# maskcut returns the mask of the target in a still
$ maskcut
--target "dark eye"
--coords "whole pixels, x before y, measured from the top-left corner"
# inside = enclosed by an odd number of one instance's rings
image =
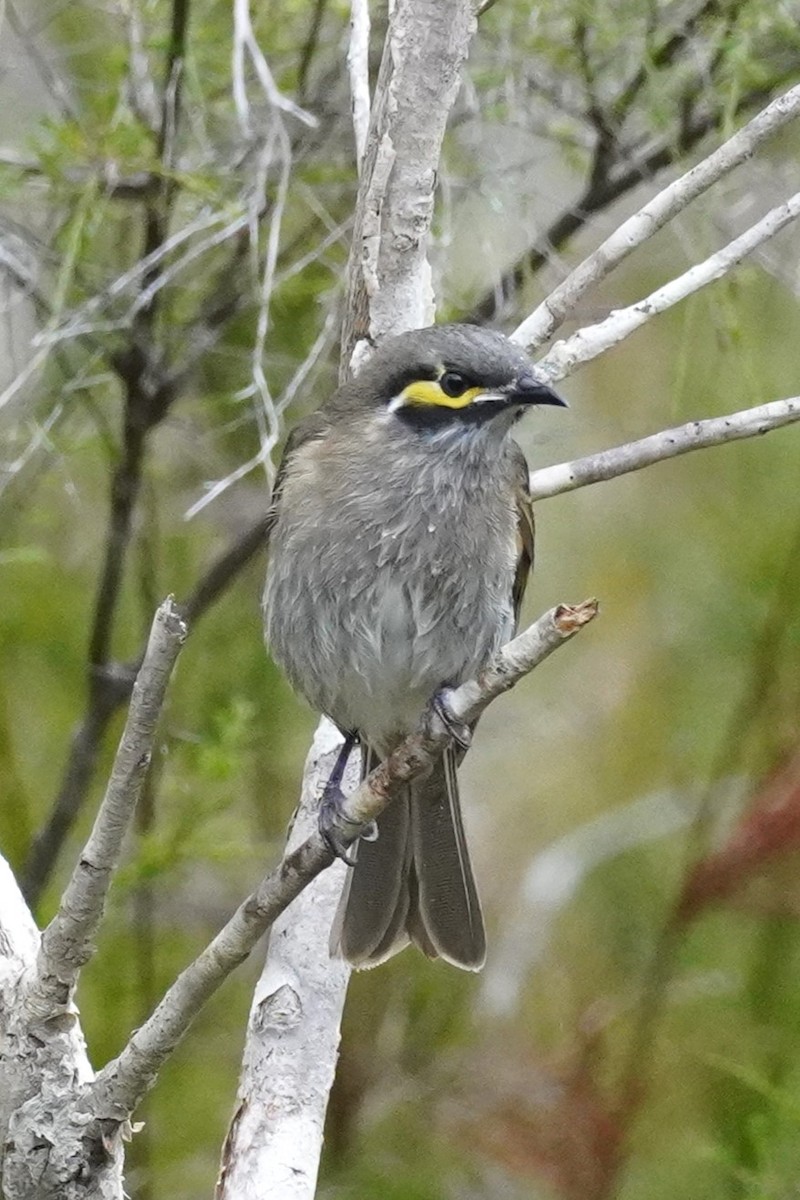
[[[461,396],[467,389],[469,385],[468,381],[463,375],[456,371],[448,370],[443,373],[439,380],[439,385],[446,396],[453,398]]]

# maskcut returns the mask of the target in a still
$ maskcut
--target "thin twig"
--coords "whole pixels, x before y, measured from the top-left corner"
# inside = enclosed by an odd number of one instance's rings
[[[175,250],[197,234],[220,225],[224,225],[223,235],[230,236],[247,223],[247,217],[238,213],[232,219],[230,211],[214,212],[204,209],[197,217],[170,236],[154,251],[138,260],[134,265],[103,288],[73,312],[65,322],[54,329],[42,331],[31,340],[33,345],[46,345],[52,342],[72,339],[84,333],[87,320],[117,297],[141,283],[149,274],[154,267],[166,258]],[[205,249],[218,244],[219,235],[211,235],[215,240],[203,242]],[[137,310],[133,309],[123,321],[127,324]],[[4,393],[0,398],[0,408],[6,399]]]
[[[65,182],[82,188],[95,180],[106,196],[120,199],[141,201],[154,191],[158,185],[158,178],[149,171],[141,171],[120,176],[118,166],[113,160],[105,160],[95,166],[65,169],[61,176]],[[29,177],[47,179],[47,173],[39,160],[21,153],[15,149],[0,146],[0,167],[12,168]]]
[[[76,116],[76,109],[64,80],[52,66],[41,49],[42,41],[24,25],[18,13],[14,0],[6,0],[4,7],[10,27],[23,44],[26,53],[45,87],[60,108],[64,116],[74,120]]]
[[[147,50],[144,43],[139,6],[134,4],[126,7],[128,43],[128,85],[131,107],[143,125],[154,133],[158,130],[160,108],[157,91],[150,68]]]
[[[298,102],[302,105],[305,101],[310,68],[317,49],[324,16],[328,0],[315,0],[314,12],[309,23],[307,36],[301,51],[297,72],[297,92]]]
[[[251,354],[252,388],[245,393],[257,398],[256,416],[260,434],[260,460],[267,470],[267,480],[271,485],[271,472],[269,468],[269,457],[280,436],[280,422],[266,375],[264,364],[267,334],[269,329],[270,313],[283,219],[288,194],[292,163],[291,142],[280,115],[276,113],[273,127],[275,140],[280,148],[280,164],[278,180],[269,228],[259,290],[259,300],[256,323],[256,333]],[[257,243],[257,218],[254,217],[254,247]]]
[[[321,330],[308,353],[293,375],[280,398],[274,405],[276,431],[274,436],[264,439],[258,452],[223,478],[207,485],[203,495],[190,506],[185,515],[186,520],[190,520],[233,485],[267,460],[278,440],[277,432],[282,423],[281,418],[300,390],[322,354],[331,341],[337,324],[337,314],[335,308],[331,308]]]
[[[139,303],[132,306],[132,331],[127,346],[111,359],[124,391],[120,457],[113,471],[104,553],[97,586],[87,658],[88,693],[85,714],[75,734],[62,784],[47,822],[34,841],[24,870],[28,899],[36,898],[85,796],[105,729],[131,681],[110,660],[113,635],[150,431],[164,418],[176,393],[175,385],[159,364],[158,344],[154,332],[157,315],[156,292],[152,291],[156,269],[168,246],[177,244],[177,237],[169,238],[169,227],[174,188],[171,177],[181,105],[181,84],[191,0],[172,0],[170,31],[166,51],[159,126],[156,135],[156,156],[163,171],[156,194],[150,196],[143,212],[143,253],[133,275],[140,288]],[[82,317],[98,308],[114,294],[120,280],[82,307]],[[54,341],[46,341],[44,351]]]
[[[250,15],[249,0],[234,0],[234,33],[232,67],[232,89],[236,109],[242,131],[248,137],[251,131],[250,108],[245,77],[245,58],[249,57],[255,69],[256,76],[267,100],[272,107],[292,115],[309,127],[316,127],[318,122],[315,116],[287,97],[278,89],[270,68],[254,34]]]

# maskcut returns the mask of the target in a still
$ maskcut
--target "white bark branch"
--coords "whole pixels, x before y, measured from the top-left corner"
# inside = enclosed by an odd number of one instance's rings
[[[690,422],[574,461],[540,469],[531,473],[530,484],[533,500],[540,500],[619,476],[692,451],[764,434],[778,428],[800,421],[800,397],[792,397],[720,417]]]
[[[588,290],[605,278],[615,267],[717,181],[752,155],[755,149],[800,113],[800,84],[776,99],[713,153],[670,184],[621,225],[559,284],[526,320],[510,336],[533,354],[547,341]]]
[[[39,944],[39,931],[6,860],[0,855],[0,988],[7,980],[15,978],[34,964]]]
[[[105,794],[89,838],[63,894],[57,913],[43,934],[33,978],[25,992],[24,1002],[32,1017],[42,1020],[54,1017],[70,1006],[79,971],[92,955],[92,942],[103,914],[106,897],[149,765],[155,732],[170,675],[187,630],[171,598],[167,599],[156,612],[148,645],[133,690],[128,717]]]
[[[393,6],[372,106],[372,115],[359,192],[348,276],[348,295],[343,341],[343,374],[349,372],[352,349],[360,338],[379,340],[382,336],[431,323],[434,311],[427,248],[445,124],[456,95],[475,20],[468,0],[397,0]]]
[[[337,862],[317,876],[272,927],[267,961],[253,998],[240,1085],[231,1131],[223,1152],[216,1200],[307,1200],[315,1191],[328,1097],[334,1078],[340,1035],[340,1020],[351,969],[342,959],[330,959],[328,948],[330,927],[346,874],[345,864]],[[306,763],[301,800],[287,844],[287,853],[295,850],[317,830],[319,797],[341,743],[340,733],[325,720],[319,726]],[[346,791],[356,788],[359,777],[358,752],[352,754],[343,783]]]
[[[35,970],[40,935],[7,862],[0,856],[0,1175],[4,1200],[36,1200],[57,1195],[58,1200],[123,1200],[120,1138],[115,1130],[102,1131],[76,1109],[76,1100],[92,1076],[76,1008],[68,1004],[54,1017],[33,1018],[25,999],[28,980]],[[83,1165],[100,1146],[96,1171],[83,1172]]]
[[[39,932],[8,863],[0,855],[0,1046],[10,1043],[12,1014],[18,1009],[21,980],[34,968],[39,945]],[[0,1056],[0,1147],[5,1143],[8,1124],[11,1114],[31,1093],[31,1085],[24,1067],[20,1065],[16,1055],[3,1052]]]
[[[594,359],[623,340],[648,321],[686,298],[701,288],[725,275],[755,249],[776,234],[800,214],[800,192],[796,194],[785,203],[772,209],[766,216],[722,249],[641,300],[625,308],[614,311],[607,319],[577,332],[567,339],[557,342],[537,364],[537,370],[549,381],[556,381],[569,375],[578,366]]]
[[[350,86],[353,125],[355,141],[357,167],[360,175],[367,144],[370,120],[369,61],[370,19],[368,0],[351,0],[350,25],[350,37],[347,55],[347,64]]]

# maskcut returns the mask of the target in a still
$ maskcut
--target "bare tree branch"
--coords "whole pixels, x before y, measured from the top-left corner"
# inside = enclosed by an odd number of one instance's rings
[[[776,99],[717,150],[665,188],[620,226],[555,288],[530,316],[517,327],[512,337],[534,353],[552,335],[588,290],[602,280],[635,249],[647,240],[718,180],[749,157],[763,142],[800,113],[800,86],[796,86]]]
[[[533,500],[540,500],[619,476],[692,451],[764,434],[772,430],[800,421],[800,397],[793,397],[720,417],[690,422],[623,445],[569,462],[531,472],[530,483]]]
[[[38,1020],[51,1018],[70,1004],[80,969],[91,957],[92,943],[103,915],[107,895],[149,766],[156,728],[170,676],[187,629],[170,597],[156,611],[148,646],[136,681],[128,717],[105,795],[89,838],[63,894],[55,917],[44,931],[34,973],[26,991],[26,1002]]]
[[[111,359],[123,387],[124,398],[120,456],[112,476],[105,548],[98,582],[88,649],[86,711],[73,740],[67,768],[49,818],[33,843],[24,871],[27,898],[34,900],[50,870],[65,835],[75,817],[90,780],[103,731],[119,701],[119,676],[110,659],[112,639],[149,432],[162,420],[176,394],[175,381],[164,372],[152,336],[157,313],[156,295],[149,295],[158,258],[169,241],[169,222],[174,190],[170,169],[174,158],[176,132],[180,115],[182,70],[190,8],[189,0],[173,0],[162,91],[160,123],[156,138],[156,155],[164,170],[156,194],[149,197],[143,211],[143,256],[136,278],[148,300],[137,308],[128,345]],[[97,308],[103,301],[95,296],[93,303]]]
[[[333,337],[335,327],[338,323],[335,309],[331,308],[318,335],[305,358],[297,368],[280,398],[273,404],[270,396],[272,415],[272,430],[264,430],[259,451],[252,458],[238,466],[224,478],[207,485],[203,495],[191,505],[186,514],[186,519],[191,519],[222,494],[231,486],[259,466],[266,466],[277,443],[285,412],[303,386],[324,350],[328,348]],[[248,388],[241,395],[246,396],[251,394],[252,389]],[[266,389],[266,380],[262,381]]]
[[[244,210],[210,212],[206,207],[174,232],[168,230],[168,217],[173,198],[174,171],[166,170],[147,197],[151,210],[145,219],[151,250],[57,325],[43,330],[36,353],[24,372],[0,397],[0,408],[45,364],[54,345],[96,333],[126,332],[126,343],[114,356],[114,367],[123,384],[126,411],[119,462],[115,469],[105,560],[96,598],[86,708],[74,733],[64,773],[49,818],[33,842],[24,871],[25,893],[32,902],[39,896],[65,838],[85,798],[94,771],[99,747],[111,716],[129,695],[136,667],[110,661],[112,625],[123,580],[128,544],[150,432],[162,420],[197,369],[198,357],[216,345],[227,322],[243,308],[245,292],[240,283],[250,238],[271,217],[262,284],[258,340],[253,353],[254,385],[265,384],[262,364],[268,303],[274,288],[341,236],[341,228],[334,230],[303,260],[276,274],[279,227],[274,204],[264,201],[265,179],[256,179],[250,189],[255,202]],[[182,344],[183,360],[170,370],[164,338],[154,324],[156,300],[183,270],[231,238],[234,247]],[[152,126],[165,169],[174,164],[189,6],[188,0],[177,0],[172,7],[159,105],[153,108]],[[225,566],[215,577],[203,603],[220,592],[262,541],[257,529],[243,559],[234,547],[228,577]],[[287,191],[289,156],[283,153],[282,195]],[[141,35],[133,30],[131,54],[140,54]],[[268,389],[261,388],[259,420],[268,404]],[[127,309],[120,314],[113,309],[131,293]],[[264,64],[258,62],[258,80],[265,87]],[[273,422],[268,437],[274,443],[278,431]],[[149,74],[147,62],[130,67]],[[161,241],[154,236],[161,218]],[[322,90],[330,83],[326,76],[319,82]]]
[[[360,174],[366,149],[370,123],[369,60],[370,28],[370,20],[368,0],[351,0],[350,13],[350,37],[347,55],[347,63],[350,85],[353,124],[355,139],[357,168]]]
[[[143,171],[120,175],[117,165],[113,160],[105,160],[92,169],[86,168],[65,169],[64,176],[66,181],[80,188],[95,180],[106,195],[117,199],[141,201],[154,192],[158,185],[158,177],[147,171]],[[38,159],[23,154],[11,147],[0,147],[0,167],[9,167],[24,175],[36,178],[45,178],[45,171]]]
[[[0,854],[0,1014],[13,1013],[18,1007],[21,980],[34,969],[39,946],[39,931],[21,893],[9,864]],[[14,1070],[10,1055],[6,1055],[4,1062],[0,1059],[0,1145],[5,1141],[9,1119],[14,1110],[27,1098],[28,1082],[23,1071]]]
[[[309,72],[318,46],[327,0],[315,0],[314,10],[308,28],[308,33],[301,52],[297,72],[297,90],[298,102],[303,106],[307,93]]]
[[[271,928],[267,964],[254,993],[246,1040],[244,1061],[234,1114],[222,1157],[216,1200],[264,1200],[265,1182],[279,1200],[305,1200],[314,1193],[323,1138],[323,1126],[338,1056],[340,1019],[351,967],[339,958],[330,958],[328,946],[331,914],[335,913],[347,867],[340,860],[316,877]],[[317,831],[319,815],[319,798],[341,744],[341,734],[329,721],[320,722],[304,769],[302,794],[286,847],[289,855]],[[346,791],[358,787],[360,772],[359,754],[354,752],[349,761],[344,784]]]
[[[432,291],[426,254],[444,126],[458,89],[461,69],[475,21],[468,4],[457,2],[443,10],[439,0],[395,0],[373,100],[371,126],[362,171],[348,274],[348,292],[342,342],[342,372],[348,374],[355,342],[428,324],[433,315]],[[425,105],[418,103],[421,87],[427,96]]]
[[[21,20],[14,0],[5,0],[5,10],[10,27],[23,44],[27,56],[45,87],[64,114],[74,119],[76,114],[73,100],[64,81],[42,52],[37,38]]]
[[[34,975],[40,935],[6,862],[0,855],[0,1015],[3,1051],[0,1055],[0,1155],[3,1196],[9,1200],[40,1200],[44,1196],[58,1196],[58,1200],[75,1200],[90,1193],[94,1200],[123,1200],[120,1139],[116,1131],[87,1122],[84,1114],[74,1122],[75,1101],[81,1087],[93,1077],[74,1003],[65,1005],[55,1019],[33,1017],[25,999],[29,978]],[[103,1168],[101,1189],[88,1193],[88,1174],[77,1187],[75,1173],[92,1156]]]
[[[251,127],[250,107],[245,78],[245,60],[249,57],[255,70],[260,86],[271,105],[295,117],[310,127],[317,126],[316,118],[282,93],[278,88],[263,52],[259,46],[253,30],[250,15],[249,0],[234,0],[233,94],[240,123],[244,132],[249,135]]]
[[[784,203],[772,209],[758,222],[722,249],[641,300],[625,308],[614,311],[606,320],[580,330],[565,340],[557,342],[536,366],[549,381],[565,378],[579,365],[598,357],[651,319],[678,303],[701,288],[725,275],[744,258],[800,215],[800,192]]]
[[[709,133],[720,126],[721,113],[713,107],[696,112],[690,104],[684,115],[678,133],[653,146],[644,147],[634,154],[629,152],[601,179],[596,178],[585,186],[579,198],[557,217],[520,260],[502,273],[497,283],[480,298],[464,319],[481,323],[497,318],[523,284],[526,277],[540,271],[592,217],[605,209],[632,189],[652,178],[692,149]],[[736,105],[736,116],[770,100],[770,91],[759,86],[740,96]],[[793,74],[786,80],[775,80],[775,86],[794,81]]]

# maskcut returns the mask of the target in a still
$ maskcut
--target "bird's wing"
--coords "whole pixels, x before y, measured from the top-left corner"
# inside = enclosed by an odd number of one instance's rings
[[[279,513],[282,490],[288,468],[293,457],[300,447],[313,440],[323,436],[327,428],[327,421],[320,412],[314,412],[294,426],[288,436],[278,467],[273,487],[268,515],[267,540],[269,538]]]
[[[512,591],[515,619],[518,624],[523,599],[534,560],[534,517],[529,485],[529,474],[528,465],[522,450],[515,444],[514,455],[515,479],[515,495],[517,510],[517,547],[518,551],[517,566]]]

